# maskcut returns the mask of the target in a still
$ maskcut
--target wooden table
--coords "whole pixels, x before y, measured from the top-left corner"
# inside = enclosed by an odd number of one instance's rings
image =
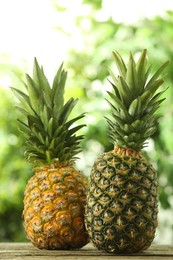
[[[65,260],[80,260],[84,259],[93,260],[99,259],[132,260],[130,259],[139,260],[158,260],[162,259],[163,260],[168,259],[173,260],[173,245],[153,245],[147,250],[142,253],[131,255],[126,255],[122,256],[118,255],[114,255],[101,251],[99,251],[90,244],[86,246],[79,250],[60,250],[56,251],[52,250],[53,251],[47,250],[40,250],[36,248],[30,243],[0,243],[0,259],[17,260],[40,260],[38,259],[45,260],[56,260],[60,259]]]

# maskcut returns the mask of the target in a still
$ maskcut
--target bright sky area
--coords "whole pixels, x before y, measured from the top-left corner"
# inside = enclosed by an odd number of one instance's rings
[[[0,56],[3,53],[7,53],[11,56],[12,60],[16,65],[20,64],[21,60],[27,60],[28,65],[32,65],[33,59],[36,56],[42,64],[46,64],[46,66],[51,68],[55,66],[65,59],[66,52],[70,46],[77,38],[76,29],[73,22],[76,15],[89,12],[89,9],[82,7],[82,0],[59,0],[58,3],[69,7],[69,10],[66,14],[57,12],[53,5],[51,0],[0,0]],[[147,0],[143,1],[135,0],[123,0],[119,1],[113,0],[103,0],[103,9],[98,14],[98,20],[104,20],[111,14],[117,22],[121,22],[132,23],[143,17],[150,17],[159,14],[163,14],[165,10],[169,9],[173,10],[173,0]],[[61,33],[54,29],[54,26],[59,26],[72,33],[72,42],[67,40]]]

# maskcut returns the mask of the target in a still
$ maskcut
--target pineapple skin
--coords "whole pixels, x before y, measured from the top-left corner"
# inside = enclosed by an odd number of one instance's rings
[[[73,249],[82,247],[88,243],[88,235],[84,223],[84,207],[86,200],[86,190],[87,180],[85,176],[84,176],[72,166],[60,167],[56,167],[53,165],[38,168],[33,177],[31,177],[26,186],[24,197],[24,211],[23,209],[24,226],[27,236],[34,246],[41,249]]]
[[[87,201],[85,213],[85,224],[91,240],[98,249],[117,254],[137,253],[148,248],[154,239],[157,225],[158,203],[158,183],[157,172],[149,162],[139,153],[131,149],[117,148],[112,151],[100,155],[95,162],[93,166],[89,180],[89,188],[87,197]]]

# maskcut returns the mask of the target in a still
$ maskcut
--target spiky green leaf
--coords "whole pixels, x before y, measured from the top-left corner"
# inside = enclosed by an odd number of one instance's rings
[[[127,70],[126,66],[124,62],[124,61],[121,56],[117,51],[113,51],[113,56],[118,69],[119,70],[119,74],[123,77],[125,78]]]
[[[46,103],[50,106],[51,106],[51,100],[50,96],[51,92],[51,88],[47,79],[44,73],[44,72],[43,68],[40,67],[36,58],[34,59],[33,74],[33,79],[36,84],[42,88],[44,93],[45,93],[44,97],[46,97],[45,100]]]
[[[149,81],[146,86],[147,91],[149,89],[151,85],[155,84],[155,82],[161,74],[162,72],[168,64],[170,62],[168,61],[166,62],[162,65],[161,66],[155,73]]]
[[[149,78],[151,71],[151,65],[147,66],[147,50],[144,48],[136,62],[131,52],[127,66],[118,52],[113,52],[114,59],[118,69],[119,75],[114,76],[114,74],[110,69],[109,71],[114,83],[111,83],[114,92],[108,92],[108,93],[112,100],[107,100],[112,110],[112,119],[106,118],[109,125],[109,135],[113,143],[126,148],[131,148],[137,150],[139,150],[146,146],[146,139],[153,135],[157,129],[158,121],[158,117],[155,113],[165,98],[161,98],[164,91],[158,91],[164,82],[161,76],[161,74],[169,62],[166,62]]]
[[[67,76],[67,72],[63,68],[63,62],[60,66],[55,76],[51,87],[47,79],[43,69],[38,63],[35,57],[33,71],[33,77],[26,74],[26,81],[24,84],[26,90],[26,94],[20,90],[13,88],[12,89],[14,93],[20,101],[21,107],[19,105],[18,110],[25,118],[24,120],[18,120],[20,129],[26,135],[26,156],[28,161],[33,163],[35,166],[49,164],[56,160],[58,160],[60,164],[68,164],[74,161],[76,157],[76,153],[80,150],[80,142],[83,138],[82,134],[78,136],[76,134],[80,129],[84,127],[84,124],[76,124],[78,120],[84,117],[84,113],[72,118],[68,119],[77,102],[77,99],[71,98],[64,104],[64,93]]]

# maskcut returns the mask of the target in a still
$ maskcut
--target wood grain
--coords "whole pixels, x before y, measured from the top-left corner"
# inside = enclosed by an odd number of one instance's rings
[[[90,244],[89,244],[81,249],[77,250],[42,250],[35,248],[32,244],[28,243],[0,243],[0,259],[17,260],[34,260],[38,259],[49,260],[59,259],[66,260],[66,259],[70,260],[80,260],[85,259],[92,260],[99,259],[132,260],[130,259],[140,260],[144,259],[148,260],[173,259],[173,245],[153,245],[147,250],[141,253],[130,255],[114,255],[103,251],[99,251]]]

